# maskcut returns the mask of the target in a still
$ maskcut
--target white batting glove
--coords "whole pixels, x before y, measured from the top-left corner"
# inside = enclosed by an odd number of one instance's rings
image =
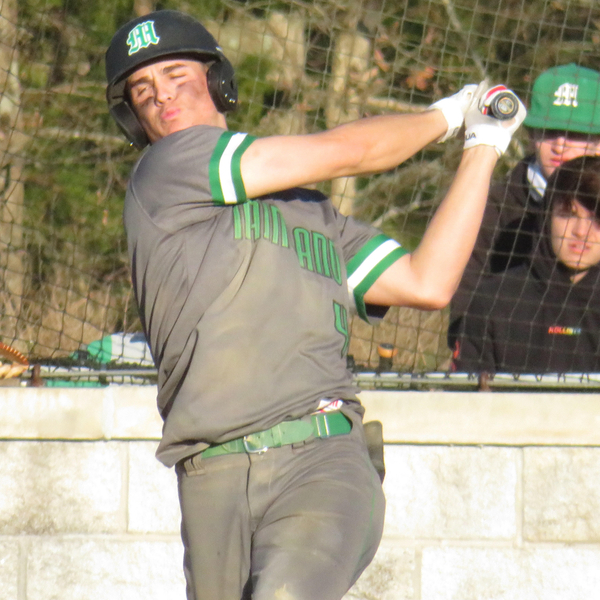
[[[441,110],[448,124],[448,128],[445,134],[437,140],[438,144],[444,142],[448,139],[456,135],[462,126],[464,121],[464,117],[472,102],[476,91],[478,87],[476,84],[470,84],[463,87],[460,91],[453,95],[439,100],[432,104],[429,108]]]
[[[469,108],[465,116],[465,123],[466,127],[464,149],[470,148],[479,145],[487,145],[495,148],[499,156],[505,152],[514,133],[519,127],[525,118],[527,113],[525,107],[517,96],[503,85],[490,86],[485,80],[479,85],[475,95],[476,99]],[[507,92],[513,94],[513,98],[517,105],[517,112],[512,118],[504,119],[493,116],[491,106],[494,100],[501,94]]]

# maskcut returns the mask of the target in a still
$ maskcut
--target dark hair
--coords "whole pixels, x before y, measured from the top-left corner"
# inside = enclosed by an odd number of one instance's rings
[[[558,205],[568,210],[575,199],[596,216],[596,220],[600,221],[600,156],[582,156],[566,162],[556,169],[548,179],[546,191],[546,203],[549,210]]]

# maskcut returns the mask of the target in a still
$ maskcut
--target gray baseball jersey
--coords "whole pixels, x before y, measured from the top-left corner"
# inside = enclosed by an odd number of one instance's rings
[[[398,243],[371,227],[339,214],[328,199],[316,191],[297,188],[254,200],[247,200],[240,172],[240,158],[255,138],[209,126],[198,126],[170,135],[150,147],[140,159],[131,176],[124,211],[134,287],[140,316],[158,371],[158,407],[164,420],[163,437],[156,456],[168,466],[205,448],[209,444],[227,441],[314,412],[323,398],[354,399],[356,391],[346,364],[350,310],[355,308],[362,317],[367,317],[363,296],[383,270],[405,253]]]

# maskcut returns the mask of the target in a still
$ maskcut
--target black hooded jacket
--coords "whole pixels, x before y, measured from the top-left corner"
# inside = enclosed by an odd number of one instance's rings
[[[558,373],[600,373],[600,267],[596,265],[576,284],[571,283],[572,271],[557,261],[551,247],[548,222],[541,229],[542,233],[535,244],[531,258],[526,262],[503,273],[490,276],[474,293],[468,313],[464,318],[453,367],[459,372]]]
[[[519,162],[504,181],[496,183],[491,187],[480,230],[471,256],[465,269],[460,285],[451,302],[450,309],[450,325],[448,335],[448,343],[450,348],[454,349],[457,333],[461,327],[462,318],[469,308],[474,291],[488,275],[505,272],[509,268],[525,263],[532,252],[535,234],[542,205],[541,198],[535,195],[527,178],[528,166],[535,161],[535,156],[531,155]]]

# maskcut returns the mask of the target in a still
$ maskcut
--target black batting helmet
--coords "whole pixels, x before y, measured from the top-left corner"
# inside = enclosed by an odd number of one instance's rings
[[[227,112],[235,109],[237,101],[237,88],[233,68],[214,38],[197,20],[183,13],[172,10],[160,10],[132,20],[119,29],[113,37],[105,56],[107,87],[106,95],[110,113],[128,139],[138,148],[142,148],[148,144],[149,140],[130,103],[125,85],[127,77],[140,67],[171,55],[189,56],[202,62],[211,63],[207,73],[208,90],[218,112]]]

